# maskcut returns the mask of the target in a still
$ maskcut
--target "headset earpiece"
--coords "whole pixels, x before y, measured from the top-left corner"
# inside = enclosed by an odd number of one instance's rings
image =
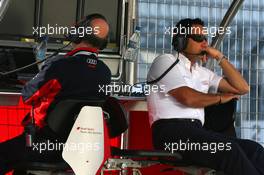
[[[173,39],[172,43],[174,50],[178,51],[176,52],[181,52],[185,49],[186,49],[188,43],[188,39],[187,36],[188,35],[178,34],[174,36],[173,35]]]
[[[173,33],[174,33],[172,43],[173,48],[178,52],[181,52],[186,49],[188,42],[188,35],[189,29],[192,25],[193,20],[189,18],[187,18],[185,19],[180,21],[176,24],[176,28],[174,28]],[[180,30],[183,28],[185,28],[184,32]]]
[[[81,38],[79,37],[78,30],[79,27],[88,27],[90,22],[90,19],[88,17],[90,16],[86,16],[85,18],[77,22],[74,26],[76,33],[71,33],[71,32],[64,36],[69,40],[69,41],[75,43],[75,44],[79,44],[81,42]]]

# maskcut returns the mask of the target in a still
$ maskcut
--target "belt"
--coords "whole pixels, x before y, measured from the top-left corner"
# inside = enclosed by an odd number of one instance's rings
[[[156,121],[152,124],[152,127],[157,126],[162,124],[162,125],[164,124],[183,122],[197,123],[201,125],[202,127],[202,122],[200,120],[196,119],[193,119],[189,118],[191,119],[185,118],[175,118],[171,119],[160,119]]]
[[[201,121],[197,119],[186,119],[184,118],[180,119],[182,118],[178,118],[176,119],[168,119],[171,120],[175,121],[173,120],[177,121],[181,121],[194,122],[200,122],[201,124]]]

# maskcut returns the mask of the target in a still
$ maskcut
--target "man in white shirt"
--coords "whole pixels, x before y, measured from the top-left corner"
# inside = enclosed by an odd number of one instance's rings
[[[221,52],[208,46],[207,39],[204,33],[204,23],[199,19],[191,19],[187,18],[178,22],[174,30],[173,43],[174,49],[178,52],[174,55],[168,54],[161,55],[154,60],[148,74],[148,82],[158,79],[176,60],[180,60],[167,74],[154,84],[162,88],[165,91],[154,92],[153,90],[147,98],[150,120],[152,126],[154,147],[157,149],[163,149],[171,151],[180,151],[183,155],[184,161],[192,164],[209,167],[217,170],[221,170],[230,175],[257,175],[264,174],[264,150],[262,146],[255,142],[226,136],[206,130],[202,127],[204,123],[204,107],[216,104],[220,104],[228,102],[233,99],[238,99],[240,95],[246,94],[249,90],[249,86],[241,75]],[[199,65],[197,61],[207,61],[207,56],[218,61],[218,63],[223,71],[225,78],[220,77],[213,72]]]

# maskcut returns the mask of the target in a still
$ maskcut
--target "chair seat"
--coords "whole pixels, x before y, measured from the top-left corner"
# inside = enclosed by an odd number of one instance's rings
[[[199,174],[202,172],[206,175],[212,175],[216,173],[216,171],[212,169],[197,166],[193,166],[190,164],[184,162],[183,163],[181,154],[177,153],[172,153],[164,151],[150,150],[132,150],[120,149],[116,147],[111,147],[111,152],[113,156],[117,156],[126,157],[123,159],[112,159],[108,160],[108,169],[116,169],[120,168],[120,170],[125,163],[125,167],[138,168],[146,167],[157,164],[163,164],[168,165],[173,167],[162,169],[161,172],[163,172],[179,170],[186,173],[191,174]],[[134,157],[135,158],[147,158],[147,160],[134,160]],[[132,158],[133,160],[129,159],[127,159],[126,158]]]
[[[160,158],[167,158],[171,160],[172,159],[178,161],[182,160],[182,156],[178,153],[172,153],[164,151],[150,150],[132,150],[122,149],[115,147],[111,147],[111,152],[113,156],[118,156],[125,157],[136,158],[140,157],[155,158],[159,159]]]
[[[26,169],[28,170],[32,170],[49,171],[55,171],[71,169],[69,165],[65,162],[24,162],[22,163],[21,163],[15,166],[15,169],[18,170],[22,169],[22,170]]]

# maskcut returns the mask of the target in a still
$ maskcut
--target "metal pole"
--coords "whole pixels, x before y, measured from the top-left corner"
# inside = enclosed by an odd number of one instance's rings
[[[226,29],[229,25],[235,16],[237,12],[241,6],[243,4],[244,0],[233,0],[232,4],[231,5],[225,15],[219,27],[222,27]],[[224,38],[226,31],[225,29],[225,32],[220,34],[217,31],[216,37],[212,40],[211,47],[218,48],[220,48],[219,47],[221,43]],[[211,59],[207,62],[206,67],[212,70],[214,65],[214,61]]]
[[[10,3],[10,0],[3,0],[1,1],[0,2],[0,22],[2,20],[7,10]]]

